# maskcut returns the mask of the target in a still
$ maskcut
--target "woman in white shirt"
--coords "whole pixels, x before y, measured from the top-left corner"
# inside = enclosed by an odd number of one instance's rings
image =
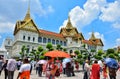
[[[30,71],[31,65],[29,63],[28,59],[24,59],[24,63],[21,65],[18,76],[17,75],[17,79],[19,79],[20,76],[20,79],[30,79]]]

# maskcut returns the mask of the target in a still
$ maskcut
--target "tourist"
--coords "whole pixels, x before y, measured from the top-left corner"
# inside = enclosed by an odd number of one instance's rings
[[[63,70],[63,74],[66,74],[66,62],[62,62]]]
[[[38,76],[41,77],[42,76],[43,64],[39,64],[38,69]]]
[[[99,65],[97,60],[96,59],[92,65],[91,74],[91,79],[100,79],[100,65]]]
[[[102,73],[103,61],[99,60],[98,63],[100,66],[100,73]]]
[[[9,58],[7,65],[8,75],[8,79],[13,79],[14,77],[14,71],[15,71],[17,66],[15,65],[17,64],[15,59],[11,58],[10,60]]]
[[[0,72],[2,69],[3,61],[4,60],[0,59]],[[1,76],[1,72],[0,74]]]
[[[116,79],[116,73],[118,69],[112,68],[110,67],[108,68],[109,72],[109,78],[112,79]]]
[[[36,70],[36,74],[38,74],[38,68],[39,66],[38,61],[37,59],[35,66]]]
[[[54,64],[54,60],[52,59],[50,59],[46,65],[46,72],[45,70],[47,79],[55,79],[55,74],[57,69],[58,69],[57,65]]]
[[[83,60],[82,67],[82,68],[84,72],[84,67],[85,63]]]
[[[90,75],[90,71],[89,60],[86,60],[84,66],[84,74],[83,79],[89,79]]]
[[[19,60],[17,63],[17,68],[19,71],[21,64],[22,66],[22,63],[20,59]]]
[[[8,75],[7,65],[8,61],[7,59],[2,67],[1,72],[0,70],[0,74],[4,68],[4,71],[5,79],[7,79]]]
[[[102,68],[103,72],[103,79],[107,79],[108,77],[107,69],[107,65],[103,62],[103,70]]]
[[[71,77],[71,71],[72,65],[71,67],[71,62],[67,62],[66,65],[66,72],[65,72],[67,76],[67,77]]]
[[[71,75],[74,76],[75,76],[74,70],[74,66],[75,64],[73,59],[72,58],[71,65]]]
[[[76,60],[75,62],[75,67],[78,72],[79,69],[79,64]]]
[[[22,65],[21,65],[18,76],[17,75],[17,79],[19,79],[20,76],[20,79],[30,79],[30,70],[31,66],[27,58],[25,58]]]

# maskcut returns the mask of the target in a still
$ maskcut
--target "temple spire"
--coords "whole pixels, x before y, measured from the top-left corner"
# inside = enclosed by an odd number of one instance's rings
[[[90,40],[91,39],[96,39],[93,31],[92,32]]]
[[[30,14],[30,0],[29,0],[28,7],[28,9],[26,15],[24,19],[24,21],[26,21],[30,19],[31,19]]]
[[[68,17],[68,22],[72,22],[70,20],[70,14]]]
[[[68,17],[68,21],[66,27],[70,29],[70,28],[74,27],[73,26],[70,19],[70,14]]]

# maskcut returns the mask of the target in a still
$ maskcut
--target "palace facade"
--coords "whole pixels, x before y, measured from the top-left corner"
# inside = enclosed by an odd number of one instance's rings
[[[29,52],[33,50],[31,49],[38,49],[36,48],[40,45],[44,48],[46,48],[46,46],[49,42],[50,43],[54,46],[54,48],[59,44],[64,48],[66,48],[68,53],[72,53],[76,50],[80,50],[79,51],[86,49],[85,48],[89,51],[93,49],[95,49],[97,51],[103,49],[103,45],[104,47],[102,40],[100,38],[96,38],[94,34],[94,32],[92,32],[91,38],[88,40],[85,39],[82,33],[78,32],[77,28],[73,26],[71,21],[70,18],[71,17],[68,17],[68,21],[65,27],[61,28],[59,33],[57,33],[41,29],[38,28],[34,22],[35,21],[31,18],[30,13],[30,8],[29,6],[26,14],[23,20],[20,20],[16,22],[13,34],[14,35],[14,39],[8,38],[6,38],[4,42],[5,42],[4,45],[7,51],[8,53],[9,51],[9,55],[14,56],[19,55],[19,51],[20,52],[23,45],[24,45],[30,50],[28,50]],[[85,45],[85,47],[82,46]]]

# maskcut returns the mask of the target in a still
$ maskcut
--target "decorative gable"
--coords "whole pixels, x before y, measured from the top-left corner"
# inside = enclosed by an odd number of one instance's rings
[[[21,26],[21,28],[19,29],[24,30],[37,32],[39,33],[39,30],[32,19],[31,19],[27,21]]]
[[[23,29],[36,31],[38,30],[36,26],[32,20],[31,20],[27,22],[21,27]]]

